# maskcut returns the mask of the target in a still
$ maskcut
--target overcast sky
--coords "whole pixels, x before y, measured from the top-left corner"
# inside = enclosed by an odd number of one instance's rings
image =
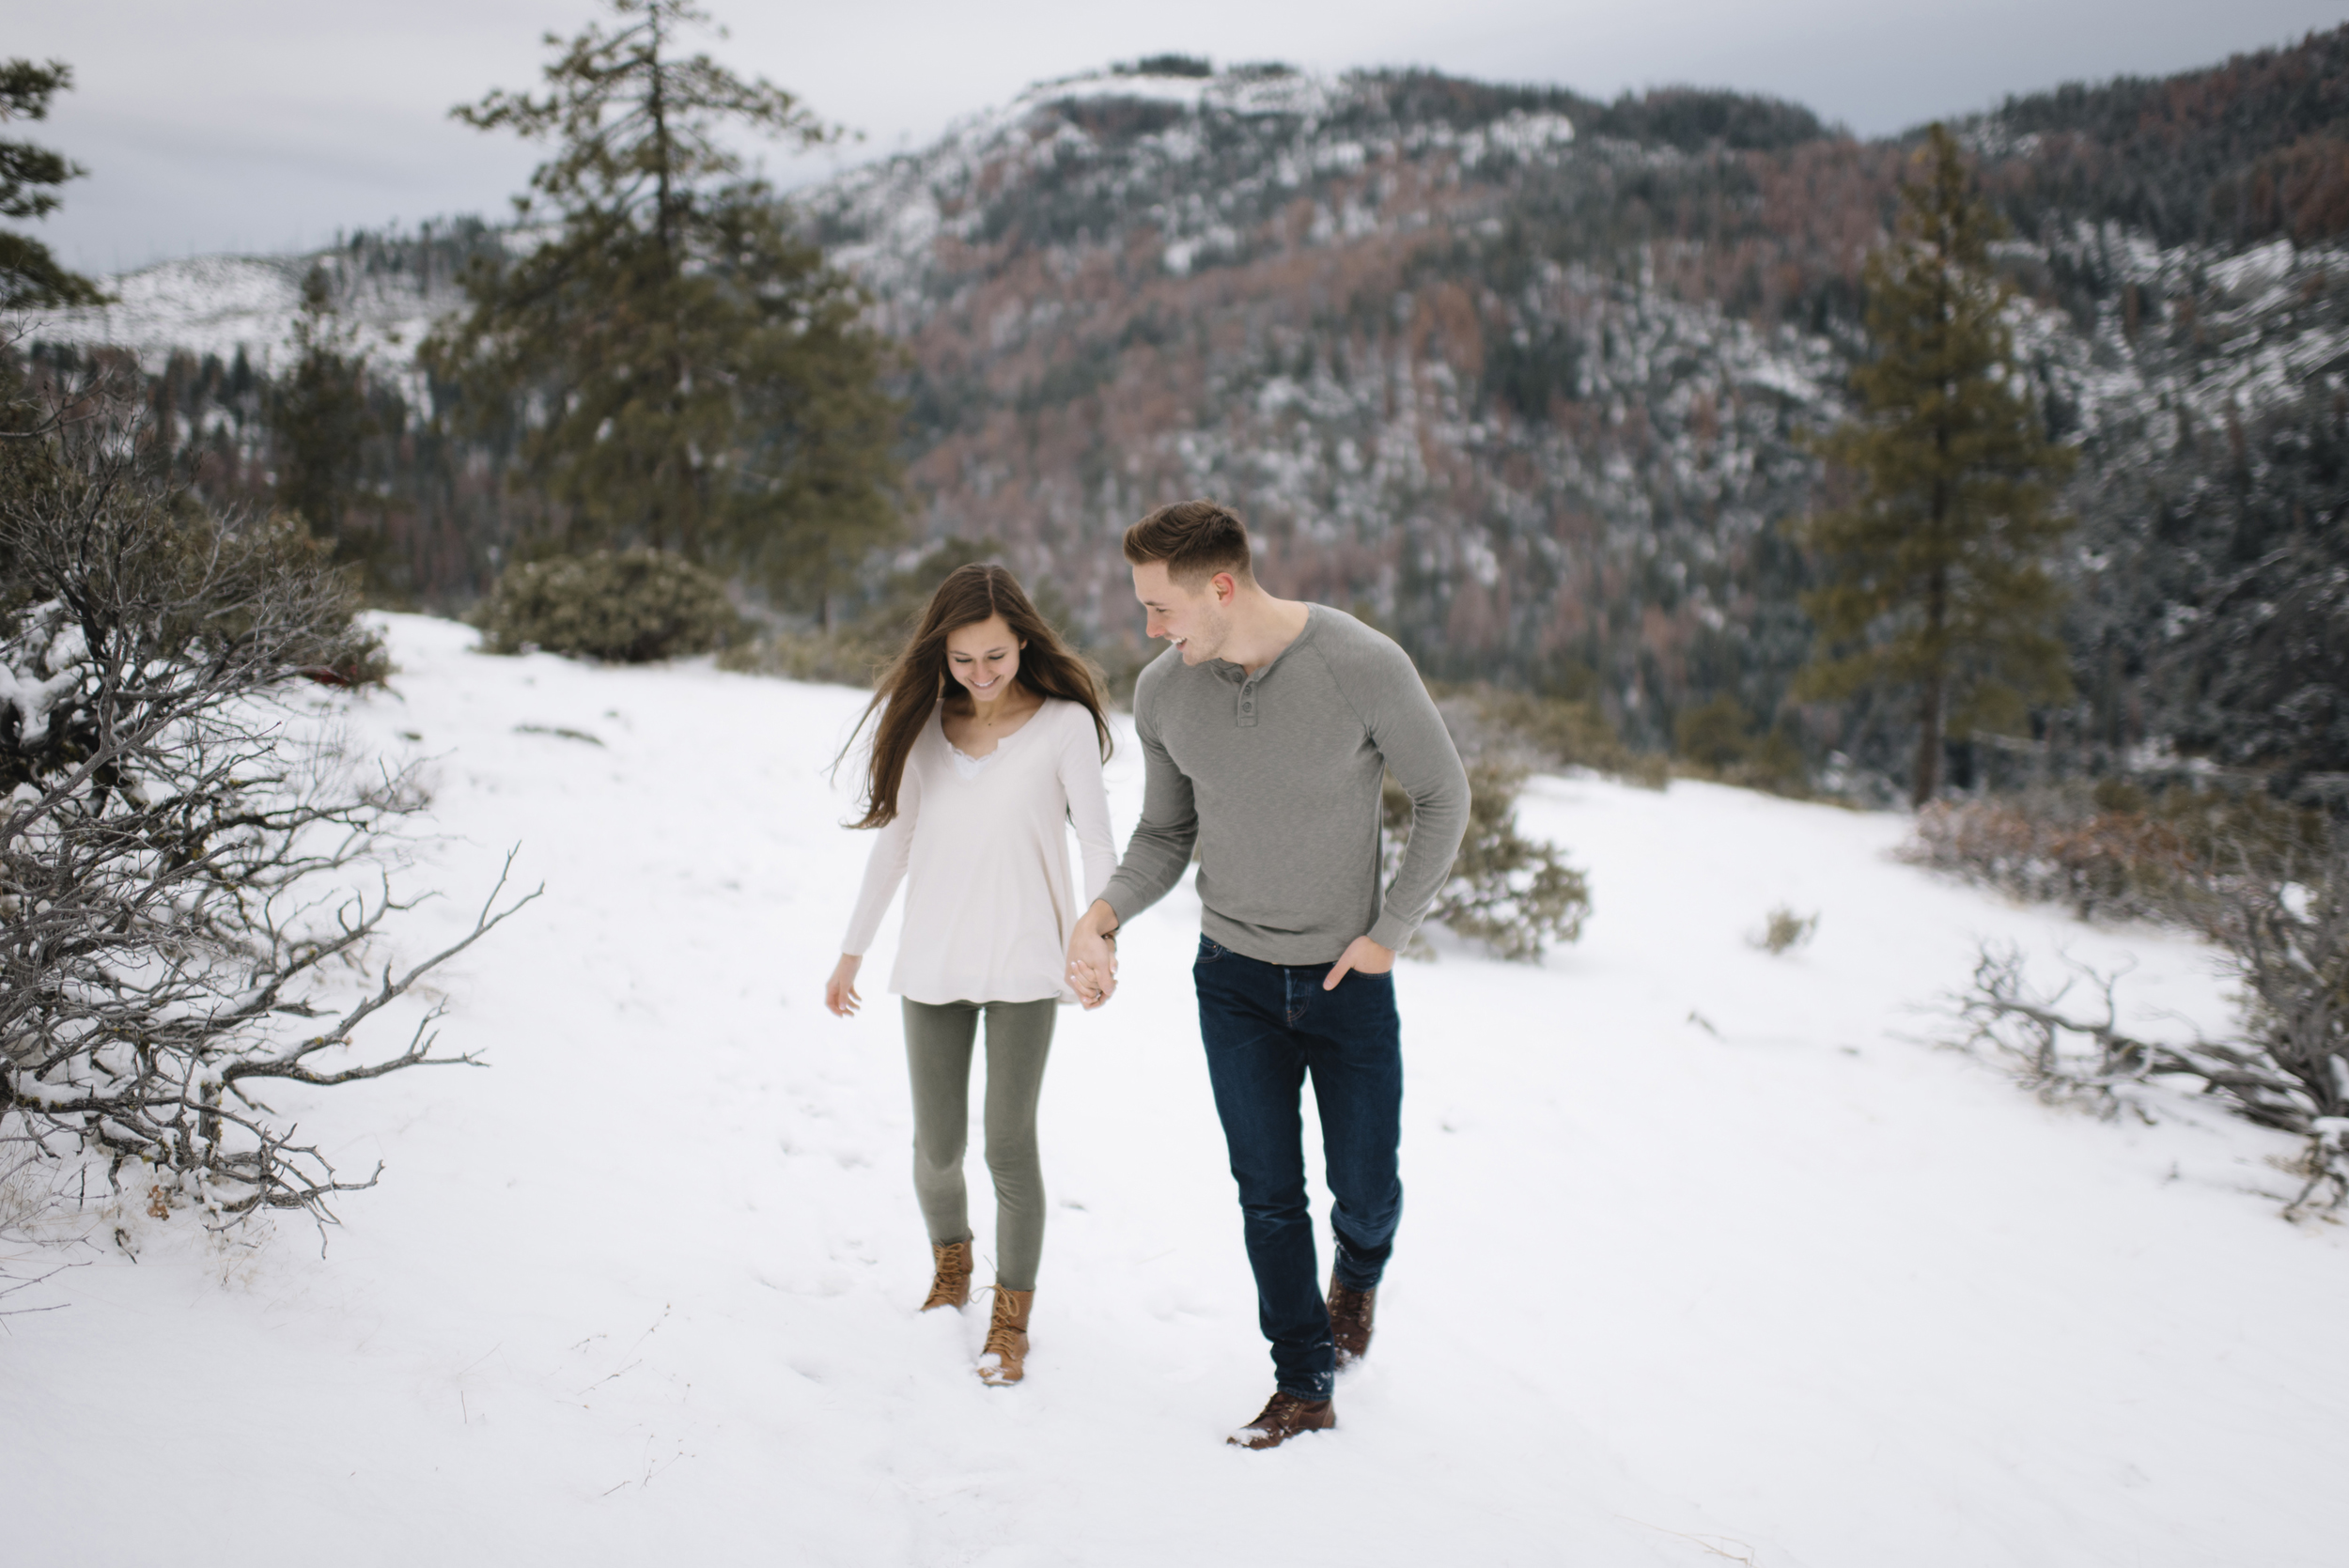
[[[1278,59],[1320,71],[1418,64],[1486,79],[1556,83],[1595,96],[1669,83],[1726,86],[1790,97],[1865,135],[1883,133],[2064,81],[2185,70],[2349,21],[2349,0],[1198,0],[1147,7],[1052,0],[860,0],[856,4],[708,0],[733,36],[713,50],[744,74],[763,73],[864,138],[836,156],[851,161],[926,142],[956,117],[1004,101],[1034,81],[1173,50],[1226,62]],[[312,248],[344,229],[459,212],[501,213],[536,158],[521,143],[453,125],[445,111],[495,86],[535,86],[545,31],[575,32],[596,0],[116,0],[70,5],[0,0],[9,13],[0,51],[70,63],[77,82],[45,123],[4,131],[60,148],[92,172],[66,189],[65,210],[34,227],[70,266],[104,273],[182,254]],[[770,170],[788,184],[824,172],[805,165]]]

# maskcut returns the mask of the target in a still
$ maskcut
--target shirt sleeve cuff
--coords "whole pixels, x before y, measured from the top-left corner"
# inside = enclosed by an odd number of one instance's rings
[[[1383,913],[1367,934],[1373,941],[1398,953],[1408,948],[1421,923],[1417,921],[1408,921],[1393,913]]]

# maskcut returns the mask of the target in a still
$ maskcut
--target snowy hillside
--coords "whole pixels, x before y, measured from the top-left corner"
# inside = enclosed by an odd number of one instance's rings
[[[801,197],[816,230],[878,295],[880,321],[912,349],[913,475],[926,532],[997,539],[1025,570],[1053,570],[1080,616],[1112,643],[1127,634],[1115,526],[1174,495],[1214,494],[1240,507],[1259,532],[1267,574],[1285,590],[1365,608],[1442,675],[1544,676],[1578,663],[1643,727],[1683,687],[1688,661],[1755,669],[1750,706],[1768,706],[1790,657],[1780,584],[1754,594],[1768,521],[1801,505],[1813,470],[1787,434],[1838,416],[1843,359],[1823,333],[1724,306],[1698,247],[1663,251],[1630,242],[1631,208],[1696,189],[1724,153],[1561,89],[1503,87],[1399,71],[1321,78],[1275,67],[1239,67],[1210,76],[1101,73],[1042,85],[920,149],[853,172]],[[1777,104],[1788,139],[1820,133],[1807,113]]]
[[[1871,351],[1860,320],[1863,258],[1882,239],[1908,147],[1833,137],[1796,106],[1693,91],[1600,104],[1567,92],[1383,71],[1328,79],[1244,67],[1204,78],[1105,73],[1041,85],[925,147],[803,194],[817,231],[879,296],[880,319],[912,349],[913,477],[926,532],[996,539],[1022,570],[1050,571],[1104,643],[1127,634],[1117,529],[1169,496],[1214,494],[1251,518],[1276,585],[1372,613],[1439,675],[1593,691],[1635,741],[1668,744],[1677,713],[1726,695],[1765,724],[1795,719],[1787,680],[1812,651],[1808,567],[1782,526],[1814,507],[1818,470],[1803,438],[1844,416],[1849,368]],[[2207,712],[2207,672],[2254,644],[2287,584],[2239,582],[2245,567],[2310,534],[2302,579],[2338,565],[2321,542],[2341,504],[2341,396],[2349,354],[2349,255],[2330,229],[2293,238],[2156,238],[2086,205],[2090,176],[2016,194],[2071,151],[1999,137],[1997,115],[1971,124],[1983,186],[2015,229],[1999,260],[2015,284],[2016,372],[2082,462],[2066,501],[2085,523],[2060,573],[2072,592],[2078,711],[2048,715],[2041,739],[2084,759],[2167,739],[2236,762],[2349,769],[2349,732],[2251,735]],[[1801,713],[1814,753],[1847,747],[1897,772],[1898,741]],[[2223,116],[2248,137],[2284,123],[2272,102]],[[2291,690],[2221,705],[2264,711]]]
[[[86,346],[109,345],[133,349],[150,371],[160,371],[173,352],[231,360],[241,354],[259,370],[282,369],[291,345],[304,279],[314,266],[323,267],[335,285],[335,306],[356,332],[356,347],[381,365],[405,365],[436,319],[461,303],[453,264],[432,269],[370,267],[387,250],[407,253],[401,259],[430,256],[436,247],[428,241],[374,242],[365,240],[306,255],[202,256],[162,262],[107,280],[115,303],[106,305],[35,315],[32,334],[40,340]]]
[[[1340,1430],[1260,1455],[1221,1445],[1270,1389],[1185,973],[1198,910],[1183,891],[1130,926],[1121,994],[1101,1013],[1064,1012],[1041,1124],[1052,1208],[1026,1384],[990,1391],[968,1372],[985,1317],[916,1314],[929,1264],[908,1172],[910,1128],[894,1008],[838,1021],[818,1003],[864,848],[823,773],[861,694],[717,673],[703,665],[630,671],[475,655],[463,627],[406,616],[388,622],[399,675],[342,718],[362,753],[434,758],[436,831],[406,881],[443,892],[398,936],[412,954],[464,927],[509,846],[549,895],[459,961],[444,1041],[490,1059],[281,1103],[349,1170],[384,1160],[382,1186],[343,1202],[344,1228],[209,1243],[189,1214],[148,1219],[142,1192],[61,1221],[88,1234],[0,1343],[0,1462],[23,1498],[7,1538],[22,1560],[233,1563],[1183,1564],[1252,1558],[1356,1564],[2156,1565],[2338,1562],[2349,1368],[2338,1327],[2349,1261],[2341,1228],[2279,1220],[2287,1141],[2166,1100],[2154,1126],[2046,1109],[1971,1059],[1931,1048],[1923,1003],[1962,980],[1980,937],[2138,967],[2124,992],[2149,1028],[2222,1024],[2222,989],[2201,948],[2146,930],[2099,931],[1939,882],[1886,858],[1903,821],[1681,783],[1655,794],[1580,778],[1534,780],[1522,818],[1590,871],[1596,910],[1582,942],[1531,969],[1459,951],[1405,969],[1407,1211],[1371,1360],[1339,1384]],[[1774,959],[1745,940],[1777,903],[1821,915],[1812,946]],[[1112,769],[1113,815],[1129,828],[1139,784],[1130,740]]]

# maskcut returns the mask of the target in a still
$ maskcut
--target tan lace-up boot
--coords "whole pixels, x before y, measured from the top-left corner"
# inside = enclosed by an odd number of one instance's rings
[[[921,1310],[925,1312],[942,1307],[960,1309],[968,1304],[973,1265],[972,1241],[967,1239],[947,1245],[934,1245],[935,1271],[933,1285]]]
[[[1034,1291],[1016,1291],[993,1286],[994,1300],[991,1324],[976,1371],[983,1380],[994,1387],[1019,1382],[1024,1374],[1024,1359],[1029,1348],[1028,1327]]]

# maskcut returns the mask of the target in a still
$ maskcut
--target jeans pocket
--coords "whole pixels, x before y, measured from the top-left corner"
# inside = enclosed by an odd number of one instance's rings
[[[1226,955],[1228,950],[1216,943],[1203,934],[1200,939],[1199,948],[1194,961],[1194,969],[1213,964]]]
[[[1351,970],[1322,1001],[1322,1017],[1340,1027],[1384,1029],[1398,1016],[1392,970],[1381,974]]]

